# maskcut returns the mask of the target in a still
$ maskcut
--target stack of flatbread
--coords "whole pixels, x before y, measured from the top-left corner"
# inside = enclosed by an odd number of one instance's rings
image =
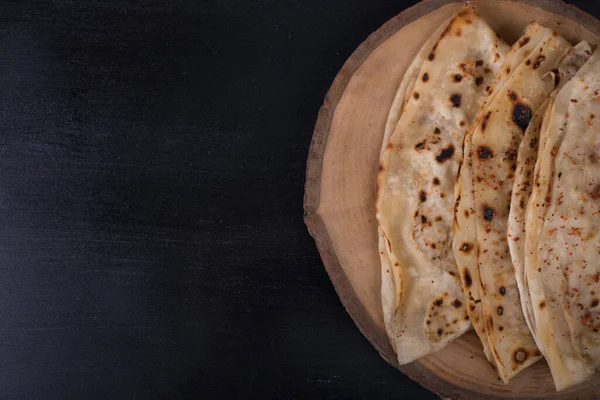
[[[439,350],[473,327],[479,337],[486,357],[504,382],[542,358],[547,360],[558,391],[594,376],[600,364],[600,155],[600,59],[588,42],[573,45],[550,29],[532,21],[517,41],[510,48],[472,8],[466,7],[441,26],[423,47],[405,74],[392,106],[386,126],[377,181],[377,211],[382,277],[382,304],[386,330],[401,365]]]

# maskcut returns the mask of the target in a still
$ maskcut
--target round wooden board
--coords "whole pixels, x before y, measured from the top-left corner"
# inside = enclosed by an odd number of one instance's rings
[[[317,121],[308,159],[304,202],[306,223],[316,242],[325,266],[344,305],[359,328],[386,361],[397,367],[414,380],[444,398],[459,399],[484,399],[505,398],[590,399],[600,396],[600,379],[594,379],[560,393],[556,393],[546,362],[538,362],[504,385],[486,360],[477,337],[472,331],[458,339],[443,350],[407,365],[399,366],[384,330],[380,296],[380,270],[375,212],[375,183],[385,122],[396,91],[406,69],[422,45],[440,23],[462,7],[463,1],[426,0],[396,16],[374,33],[352,54],[336,77],[326,97]],[[472,2],[478,11],[508,43],[514,42],[531,19],[552,28],[574,43],[584,39],[593,44],[600,44],[600,22],[591,16],[558,0],[476,0]]]

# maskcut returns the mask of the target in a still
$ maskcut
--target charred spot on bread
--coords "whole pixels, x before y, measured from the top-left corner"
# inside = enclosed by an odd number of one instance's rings
[[[545,56],[541,55],[539,56],[538,56],[534,65],[533,64],[533,69],[537,69],[546,58]]]
[[[461,96],[458,94],[452,94],[450,98],[450,102],[452,103],[454,109],[455,108],[459,108],[461,105]]]
[[[519,363],[523,363],[527,358],[527,354],[526,350],[520,348],[515,351],[513,356],[515,361]]]
[[[481,126],[482,130],[482,132],[484,132],[487,126],[487,123],[491,115],[491,111],[489,111],[484,115]]]
[[[483,216],[484,220],[489,221],[491,221],[493,218],[495,214],[495,213],[494,209],[487,205],[484,205],[483,208]]]
[[[486,160],[494,157],[493,151],[488,147],[486,146],[479,146],[477,149],[477,155],[480,160]]]
[[[512,116],[513,122],[518,125],[521,129],[525,130],[528,126],[531,118],[531,112],[530,108],[525,105],[521,103],[516,103],[513,109]]]
[[[466,287],[471,287],[472,283],[472,279],[469,270],[465,268],[463,272],[464,284],[465,282]]]
[[[459,250],[463,252],[468,253],[473,249],[473,244],[466,242],[465,242],[460,246]]]
[[[442,149],[442,150],[438,156],[436,156],[436,161],[442,163],[449,159],[454,155],[455,149],[453,145],[450,145],[446,147]]]
[[[509,150],[504,153],[505,157],[505,160],[512,161],[516,160],[518,154],[518,150],[516,149],[511,149],[513,150]]]

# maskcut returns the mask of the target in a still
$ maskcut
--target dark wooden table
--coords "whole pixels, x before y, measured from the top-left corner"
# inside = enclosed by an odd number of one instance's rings
[[[301,217],[306,156],[316,116],[329,85],[347,57],[372,31],[415,1],[269,0],[176,1],[72,0],[36,1],[8,0],[0,5],[0,399],[58,398],[302,398],[435,398],[384,362],[361,335],[338,300]],[[573,2],[600,17],[600,6],[591,1]]]

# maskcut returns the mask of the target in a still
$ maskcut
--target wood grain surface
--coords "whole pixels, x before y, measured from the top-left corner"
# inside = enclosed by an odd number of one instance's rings
[[[326,267],[343,302],[359,328],[388,362],[398,366],[386,336],[381,313],[379,256],[377,246],[375,211],[375,182],[384,127],[388,112],[403,74],[422,44],[430,37],[432,31],[462,6],[462,2],[428,0],[407,10],[385,24],[366,40],[350,57],[336,78],[326,98],[317,122],[307,166],[307,181],[305,197],[306,222],[317,243]],[[443,397],[468,399],[479,398],[594,398],[600,395],[600,381],[593,380],[557,394],[546,364],[541,362],[527,369],[504,386],[486,360],[477,337],[471,331],[443,350],[399,368],[406,374]],[[474,1],[477,10],[507,42],[514,43],[529,21],[534,20],[554,29],[574,43],[584,39],[593,44],[599,44],[600,24],[593,17],[560,1],[523,0],[519,1]]]

